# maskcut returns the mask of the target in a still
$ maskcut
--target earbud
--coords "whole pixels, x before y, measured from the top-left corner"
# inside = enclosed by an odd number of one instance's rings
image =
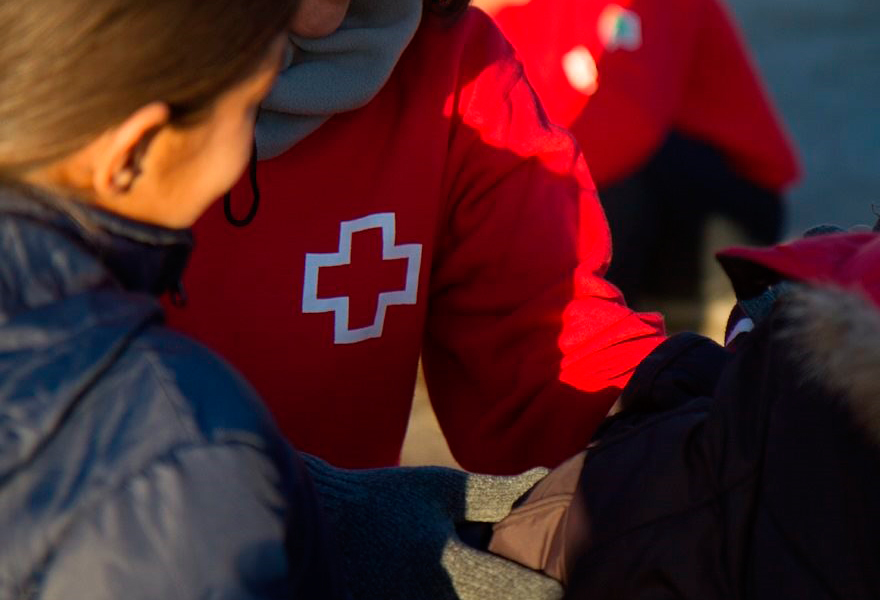
[[[119,192],[126,192],[130,190],[138,174],[139,174],[137,169],[131,167],[127,167],[113,174],[112,183],[115,190]]]

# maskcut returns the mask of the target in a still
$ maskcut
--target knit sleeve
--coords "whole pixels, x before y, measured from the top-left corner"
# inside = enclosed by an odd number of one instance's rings
[[[535,465],[553,466],[584,447],[641,358],[663,340],[662,321],[658,315],[637,314],[626,307],[618,290],[602,278],[610,259],[610,236],[589,172],[569,133],[549,123],[506,40],[483,14],[472,10],[465,16],[468,42],[463,46],[458,90],[448,98],[447,112],[453,122],[444,191],[449,200],[447,223],[433,266],[430,304],[423,358],[430,396],[453,453],[465,468],[482,472],[513,473]]]

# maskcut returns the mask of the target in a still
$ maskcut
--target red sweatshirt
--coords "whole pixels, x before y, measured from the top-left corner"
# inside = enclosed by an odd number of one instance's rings
[[[362,467],[396,464],[407,424],[418,361],[422,353],[431,398],[454,455],[466,468],[486,472],[516,472],[538,464],[553,465],[582,449],[642,357],[662,340],[661,318],[627,310],[617,290],[600,277],[609,263],[609,234],[587,170],[569,134],[548,123],[507,42],[486,15],[472,9],[453,24],[428,16],[381,92],[364,108],[336,116],[285,154],[259,165],[260,210],[251,224],[240,229],[230,226],[218,204],[196,226],[197,245],[185,282],[190,302],[185,310],[169,309],[170,322],[221,352],[254,383],[295,445],[341,466]],[[250,187],[241,181],[233,197],[248,204]]]
[[[672,129],[713,145],[726,155],[742,176],[776,192],[798,177],[797,159],[731,19],[719,0],[531,0],[526,5],[503,8],[495,18],[519,53],[528,75],[552,119],[570,128],[581,145],[590,168],[600,187],[633,173],[649,159]]]

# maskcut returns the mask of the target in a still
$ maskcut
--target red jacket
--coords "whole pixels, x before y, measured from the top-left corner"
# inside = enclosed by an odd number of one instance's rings
[[[740,175],[776,192],[797,178],[798,166],[794,152],[731,19],[719,0],[531,0],[526,5],[503,8],[495,18],[519,53],[528,75],[552,119],[570,128],[581,145],[593,175],[600,187],[633,173],[649,159],[672,129],[713,145],[726,155]]]
[[[468,469],[490,472],[516,472],[537,464],[554,465],[583,447],[641,358],[663,339],[660,317],[636,314],[625,307],[618,291],[601,277],[609,262],[609,233],[585,165],[569,135],[548,123],[508,44],[486,15],[471,9],[453,25],[439,18],[427,17],[382,91],[365,108],[338,115],[280,157],[259,164],[260,209],[250,226],[236,229],[227,223],[221,206],[215,206],[196,224],[197,247],[187,276],[188,308],[169,311],[170,322],[203,340],[243,371],[265,398],[285,432],[298,447],[343,466],[361,467],[396,464],[407,424],[419,356],[423,358],[431,398],[455,457]],[[250,198],[249,186],[242,181],[233,192],[236,199]]]

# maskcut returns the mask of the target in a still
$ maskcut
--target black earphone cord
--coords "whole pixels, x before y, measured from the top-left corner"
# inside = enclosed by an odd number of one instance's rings
[[[254,140],[253,146],[248,169],[249,173],[249,178],[253,197],[250,207],[246,215],[242,218],[236,218],[232,211],[232,192],[227,192],[224,196],[224,213],[227,220],[231,225],[238,227],[244,227],[250,224],[253,220],[258,210],[260,201],[260,192],[257,179],[257,155],[256,140]]]

